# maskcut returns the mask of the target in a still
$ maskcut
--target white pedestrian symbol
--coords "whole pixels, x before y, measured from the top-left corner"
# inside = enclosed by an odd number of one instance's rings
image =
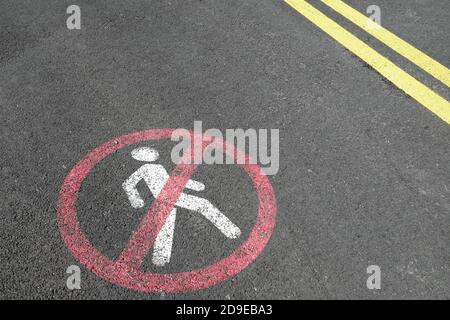
[[[183,208],[200,213],[222,232],[227,237],[233,239],[238,238],[241,233],[240,229],[206,199],[191,195],[181,193],[175,205],[157,236],[154,244],[152,262],[158,266],[163,266],[170,262],[173,240],[176,215],[176,207]],[[142,166],[125,181],[122,185],[133,208],[141,208],[145,205],[136,187],[141,180],[144,180],[153,196],[156,199],[169,178],[169,174],[163,166],[159,164],[153,164],[147,163]],[[147,147],[135,148],[130,155],[136,160],[146,162],[154,162],[159,158],[159,154],[157,150]],[[202,191],[206,188],[203,183],[189,179],[185,188],[196,191]]]

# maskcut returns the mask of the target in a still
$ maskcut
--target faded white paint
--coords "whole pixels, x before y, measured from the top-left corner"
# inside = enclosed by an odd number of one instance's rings
[[[165,168],[159,164],[147,164],[142,166],[125,181],[122,186],[127,195],[131,205],[134,208],[142,208],[144,205],[144,201],[141,197],[136,187],[139,182],[143,180],[145,181],[154,198],[157,198],[166,183],[169,179],[169,175]],[[213,205],[208,200],[192,195],[181,193],[174,207],[183,208],[200,213],[222,232],[227,237],[232,239],[240,237],[241,230]],[[162,266],[170,262],[173,240],[176,215],[176,208],[174,208],[158,234],[154,244],[152,261],[155,265]],[[141,161],[152,162],[158,160],[159,154],[155,149],[143,147],[133,150],[131,154],[134,159]],[[185,188],[196,191],[202,191],[206,188],[203,183],[189,179]]]
[[[152,261],[155,265],[159,266],[163,266],[170,262],[174,233],[175,222],[176,218],[176,210],[177,209],[173,208],[167,219],[165,223],[161,229],[156,239],[154,244]]]

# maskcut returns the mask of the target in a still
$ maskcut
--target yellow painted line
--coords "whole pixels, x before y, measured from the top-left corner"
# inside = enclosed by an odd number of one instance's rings
[[[448,68],[421,51],[383,27],[376,23],[366,16],[340,0],[321,0],[321,1],[340,14],[371,35],[388,46],[395,51],[412,62],[449,87],[450,87],[450,71]]]
[[[338,42],[371,66],[395,85],[450,125],[450,103],[445,99],[407,73],[359,39],[304,0],[286,0],[284,1]]]

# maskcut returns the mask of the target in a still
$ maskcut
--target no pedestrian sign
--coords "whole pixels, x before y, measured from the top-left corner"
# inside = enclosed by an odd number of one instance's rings
[[[228,238],[232,239],[241,236],[240,228],[208,200],[203,198],[183,193],[184,189],[203,190],[205,186],[200,182],[191,180],[192,174],[198,169],[198,165],[181,163],[169,174],[163,164],[157,163],[159,152],[152,148],[135,148],[131,154],[134,159],[142,162],[142,166],[127,179],[122,185],[132,207],[142,207],[143,203],[136,186],[139,181],[144,180],[155,199],[137,228],[130,236],[128,243],[118,258],[114,261],[100,252],[91,242],[80,226],[76,208],[78,196],[81,186],[94,167],[108,157],[122,148],[147,141],[169,140],[174,129],[153,129],[129,134],[113,139],[94,149],[74,166],[65,179],[60,191],[57,214],[60,234],[71,252],[82,264],[102,278],[123,287],[144,292],[179,292],[199,290],[219,283],[240,272],[254,261],[260,254],[267,244],[275,226],[276,202],[272,185],[257,164],[244,164],[240,165],[250,177],[258,197],[258,209],[256,221],[247,239],[228,256],[214,264],[199,269],[177,273],[150,273],[139,270],[143,261],[153,247],[152,260],[154,264],[162,266],[170,262],[175,219],[178,207],[194,211],[202,215]],[[229,156],[234,157],[242,151],[224,142],[228,146],[222,150]]]

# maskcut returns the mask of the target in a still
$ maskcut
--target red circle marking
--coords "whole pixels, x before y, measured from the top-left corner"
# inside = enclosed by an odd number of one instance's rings
[[[170,139],[172,133],[175,129],[165,128],[167,129],[154,129],[128,134],[111,140],[93,150],[73,167],[65,179],[60,190],[57,213],[58,224],[62,238],[74,256],[90,270],[105,279],[122,287],[144,292],[174,292],[193,291],[209,287],[223,281],[240,272],[254,261],[267,244],[275,226],[276,202],[272,186],[268,178],[262,173],[261,168],[256,164],[247,164],[241,165],[250,177],[257,191],[259,206],[256,223],[246,241],[230,255],[214,264],[201,269],[185,272],[169,274],[148,273],[142,272],[130,265],[114,261],[107,257],[97,250],[82,231],[77,217],[76,204],[79,190],[83,182],[95,165],[113,153],[129,145],[148,140]],[[236,154],[244,154],[233,145],[224,142],[226,146],[225,151],[231,156],[236,158]]]

